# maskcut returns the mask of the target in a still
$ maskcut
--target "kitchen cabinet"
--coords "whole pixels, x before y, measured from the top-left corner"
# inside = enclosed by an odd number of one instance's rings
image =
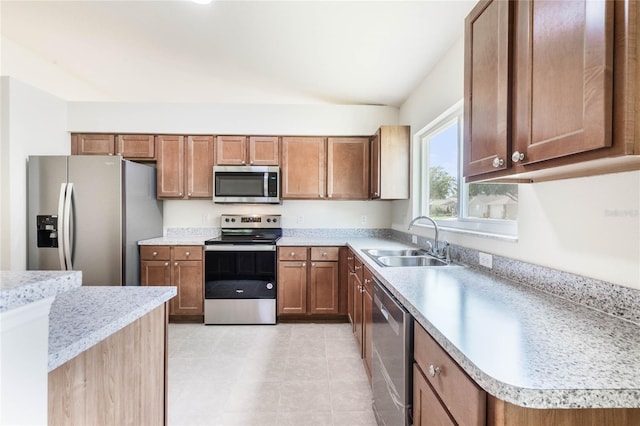
[[[278,136],[216,136],[216,142],[217,158],[216,165],[243,165],[266,166],[279,166],[280,146]]]
[[[312,137],[282,137],[282,199],[368,199],[369,164],[368,138],[334,138]]]
[[[369,195],[369,139],[361,137],[350,137],[348,138],[328,138],[327,143],[327,198],[334,199],[368,199]]]
[[[354,328],[355,324],[354,315],[354,300],[355,292],[354,290],[356,277],[355,266],[355,256],[351,249],[348,249],[347,254],[346,268],[347,270],[347,314],[349,321],[352,326],[352,332],[355,332]]]
[[[406,126],[381,126],[371,139],[370,154],[370,185],[369,198],[374,199],[409,199],[409,191],[410,127]]]
[[[71,155],[122,155],[125,159],[155,161],[155,144],[153,135],[138,135],[90,134],[83,134],[75,133],[71,135]]]
[[[170,319],[203,322],[204,287],[203,263],[203,254],[201,246],[140,246],[141,270],[141,285],[146,286],[156,285],[161,286],[177,286],[177,296],[169,302],[169,313]]]
[[[535,1],[505,2],[481,1],[465,20],[465,59],[464,174],[468,181],[497,179],[527,181],[540,181],[640,169],[640,140],[637,136],[638,81],[637,72],[637,25],[640,18],[637,2],[608,0],[565,2]]]
[[[372,336],[373,314],[373,274],[364,266],[363,277],[363,283],[361,291],[362,297],[362,319],[363,323],[362,328],[363,335],[362,340],[362,356],[364,364],[370,383],[372,379]]]
[[[156,139],[157,157],[157,198],[162,199],[196,199],[200,198],[209,199],[213,197],[213,180],[214,144],[212,136],[158,135]]]
[[[473,382],[455,362],[417,322],[414,327],[414,418],[415,424],[422,425],[439,424],[428,418],[432,410],[445,420],[444,424],[478,425],[486,425],[486,393]],[[449,415],[451,423],[446,422],[443,411]],[[426,390],[431,390],[434,395],[430,395]]]
[[[373,316],[373,275],[353,253],[349,252],[348,258],[349,266],[349,292],[350,296],[349,301],[350,318],[355,339],[359,349],[369,379],[371,382],[372,360],[372,342],[371,338],[372,334]]]
[[[278,248],[278,312],[279,316],[294,315],[314,317],[337,317],[345,314],[340,307],[340,298],[341,289],[339,277],[339,247],[290,247],[284,246]]]

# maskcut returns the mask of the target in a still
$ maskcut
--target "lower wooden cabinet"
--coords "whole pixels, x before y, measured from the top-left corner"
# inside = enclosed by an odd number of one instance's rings
[[[344,315],[340,308],[339,252],[339,247],[299,247],[283,246],[278,248],[278,317],[297,316],[325,317]]]
[[[203,314],[204,296],[203,254],[201,246],[140,246],[141,269],[141,286],[177,286],[177,296],[172,299],[169,304],[169,320],[186,320],[203,322]]]
[[[373,275],[353,253],[349,250],[348,257],[349,272],[348,279],[348,289],[351,296],[349,299],[349,309],[352,328],[356,342],[360,351],[369,380],[371,381],[372,363],[372,342],[371,338],[372,334],[373,314]]]
[[[413,426],[455,426],[455,422],[450,417],[446,410],[439,401],[434,391],[428,383],[426,378],[416,363],[414,363],[413,368]]]

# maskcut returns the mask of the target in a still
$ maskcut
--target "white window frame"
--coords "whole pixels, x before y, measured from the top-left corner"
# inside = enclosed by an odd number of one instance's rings
[[[509,240],[517,241],[518,224],[517,220],[478,219],[465,217],[467,213],[468,185],[464,183],[462,175],[463,135],[463,100],[460,100],[428,124],[414,135],[414,140],[418,141],[420,154],[418,168],[419,181],[417,201],[414,205],[414,216],[429,214],[429,145],[428,140],[434,135],[450,125],[457,120],[458,124],[458,215],[457,219],[444,220],[435,219],[441,229],[458,233],[471,234]],[[414,225],[428,229],[431,225],[418,223]]]

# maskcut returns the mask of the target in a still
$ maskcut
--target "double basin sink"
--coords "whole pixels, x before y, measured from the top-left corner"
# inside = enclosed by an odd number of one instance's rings
[[[430,255],[426,250],[412,249],[385,249],[381,250],[377,249],[365,249],[364,252],[377,263],[384,267],[407,267],[420,266],[424,267],[429,266],[449,266],[450,263]]]

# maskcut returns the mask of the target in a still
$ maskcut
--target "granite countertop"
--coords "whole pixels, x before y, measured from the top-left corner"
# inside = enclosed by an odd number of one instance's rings
[[[170,299],[177,294],[176,287],[149,286],[151,287],[83,287],[59,294],[55,299],[51,307],[49,318],[49,350],[48,371],[52,371],[69,360],[123,328]]]
[[[0,271],[0,313],[4,312],[32,303],[55,296],[59,293],[65,292],[81,286],[82,282],[82,276],[81,272],[75,271]]]
[[[349,246],[383,284],[466,372],[475,381],[490,394],[516,405],[534,408],[601,408],[640,407],[640,326],[636,324],[511,281],[461,265],[435,268],[395,267],[381,268],[361,250],[369,248],[398,248],[411,246],[382,239],[369,238],[349,240]]]
[[[209,236],[165,236],[163,237],[159,237],[148,239],[138,241],[138,245],[204,245],[204,241],[213,237]]]

